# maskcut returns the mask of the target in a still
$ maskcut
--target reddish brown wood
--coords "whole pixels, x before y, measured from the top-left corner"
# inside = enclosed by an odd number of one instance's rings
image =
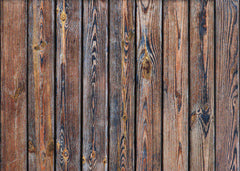
[[[1,1],[1,170],[27,170],[27,120],[27,106],[26,102],[27,98],[26,91],[27,93],[27,22],[27,4],[25,0],[11,1],[5,1]]]
[[[58,0],[57,4],[57,68],[56,72],[57,80],[57,98],[56,96],[57,104],[56,108],[57,128],[57,138],[56,142],[57,158],[57,163],[56,170],[80,170],[81,142],[81,115],[80,111],[81,107],[81,81],[82,77],[81,72],[81,25],[82,14],[81,1],[62,0]]]
[[[54,170],[54,4],[52,0],[45,1],[29,0],[28,25],[28,34],[29,32],[28,41],[28,89],[28,128],[29,134],[28,140],[29,166],[28,164],[29,170]]]
[[[188,0],[164,0],[164,61],[163,65],[164,67],[164,98],[163,115],[164,113],[163,128],[163,170],[188,170]]]
[[[110,147],[109,155],[110,157],[109,170],[134,170],[134,157],[135,152],[134,145],[134,134],[135,104],[134,87],[135,89],[135,18],[135,0],[112,0],[109,5],[110,5],[110,49],[109,61],[110,63],[110,74],[109,78],[110,80],[109,84],[110,116]]]
[[[136,6],[137,4],[137,18],[136,22],[137,26],[137,79],[136,77],[137,85],[137,110],[136,114],[137,122],[136,128],[137,127],[137,147],[136,151],[137,155],[136,161],[137,160],[136,166],[137,170],[161,170],[161,134],[162,112],[161,108],[162,86],[162,48],[161,34],[162,26],[162,1],[142,0],[138,0]]]

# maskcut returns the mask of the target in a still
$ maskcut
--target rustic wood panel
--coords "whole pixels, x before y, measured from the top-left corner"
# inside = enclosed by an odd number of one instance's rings
[[[29,10],[28,23],[28,84],[28,136],[28,146],[29,160],[28,164],[29,170],[53,170],[54,166],[54,38],[54,2],[49,0],[45,1],[30,0],[28,6]]]
[[[164,66],[164,87],[163,126],[163,170],[188,170],[188,0],[165,0],[164,4],[164,60],[163,64]]]
[[[57,3],[57,46],[57,98],[56,96],[57,104],[56,108],[57,128],[57,140],[56,144],[57,156],[57,163],[56,170],[80,170],[81,142],[81,82],[82,78],[81,73],[81,50],[81,28],[82,10],[81,1],[62,0],[58,0]]]
[[[162,1],[142,0],[137,0],[137,18],[136,22],[137,26],[137,85],[137,111],[136,115],[137,119],[137,152],[137,157],[136,170],[161,170],[161,124],[162,112],[161,108],[162,84],[162,43],[161,39],[162,19]]]
[[[110,134],[109,155],[110,159],[109,166],[109,170],[134,170],[134,137],[135,101],[134,91],[135,85],[135,0],[114,0],[110,2],[110,33],[110,53],[109,51],[110,73],[109,77],[110,81],[109,83],[110,117]]]
[[[84,1],[83,24],[84,24],[83,29],[83,54],[84,58],[83,73],[83,143],[83,170],[107,170],[108,166],[108,28],[108,2],[101,0],[91,0],[89,1]]]
[[[217,0],[216,3],[216,170],[239,170],[239,96],[239,29],[239,1],[235,0]]]
[[[190,3],[190,72],[190,132],[190,170],[214,170],[215,161],[214,159],[215,155],[214,136],[214,0],[191,0]]]
[[[27,30],[27,4],[25,0],[11,1],[5,1],[1,1],[1,170],[27,170],[27,99]]]

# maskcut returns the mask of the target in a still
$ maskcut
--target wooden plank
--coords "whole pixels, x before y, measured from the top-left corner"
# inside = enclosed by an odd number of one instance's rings
[[[162,112],[161,108],[162,102],[161,103],[162,91],[162,34],[162,1],[138,0],[137,3],[137,68],[137,114],[136,112],[137,123],[136,128],[137,126],[137,162],[136,166],[137,170],[161,170],[161,134]]]
[[[54,52],[54,2],[49,0],[47,1],[29,0],[28,32],[29,34],[28,42],[29,40],[28,47],[28,73],[28,111],[28,146],[29,160],[28,164],[29,170],[53,170],[54,160]]]
[[[164,3],[164,46],[164,92],[163,127],[164,132],[163,133],[163,170],[188,170],[188,1],[184,0],[165,0]]]
[[[235,0],[217,0],[216,3],[216,170],[239,170],[239,1]]]
[[[1,1],[1,131],[1,170],[27,170],[27,127],[26,129],[27,121],[27,106],[26,102],[27,98],[27,77],[26,79],[27,71],[27,4],[25,0],[20,0],[16,1]]]
[[[57,144],[56,142],[57,150],[57,163],[56,170],[80,170],[81,142],[81,96],[81,31],[82,1],[58,0],[57,3],[57,72],[57,98],[56,96],[57,104],[56,112],[57,116]]]
[[[107,170],[108,166],[108,97],[108,29],[107,31],[108,23],[108,1],[94,0],[89,1],[84,1],[83,24],[84,24],[83,31],[83,54],[84,58],[83,75],[84,82],[83,85],[83,132],[83,170]]]
[[[135,13],[135,1],[133,0],[127,1],[129,0],[114,0],[110,2],[110,48],[110,52],[109,58],[110,62],[110,80],[109,84],[110,118],[110,134],[109,155],[110,159],[109,166],[109,170],[134,170],[134,156],[135,152],[134,147],[134,135],[135,105],[135,98],[134,94],[135,82]]]
[[[215,155],[214,134],[214,0],[190,0],[190,43],[190,90],[190,111],[191,115],[190,126],[190,170],[214,170],[215,161],[214,159]]]

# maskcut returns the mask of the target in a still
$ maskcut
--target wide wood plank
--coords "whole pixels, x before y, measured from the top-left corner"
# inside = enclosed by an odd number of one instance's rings
[[[239,170],[239,0],[217,0],[216,3],[216,170]]]
[[[109,84],[110,116],[110,145],[109,158],[110,156],[109,170],[134,170],[134,156],[135,152],[134,145],[134,137],[135,101],[134,91],[135,85],[135,0],[114,0],[110,2],[110,46],[110,53],[109,57],[110,63],[110,80]]]
[[[162,28],[162,1],[144,0],[138,0],[137,3],[137,62],[137,110],[136,114],[137,120],[137,133],[137,152],[137,161],[136,166],[137,170],[161,170],[161,142],[161,134],[162,112],[161,108],[162,102],[162,55],[162,42],[161,38]]]
[[[84,24],[83,31],[83,53],[84,58],[83,73],[83,120],[83,168],[85,170],[99,170],[97,171],[107,170],[108,166],[108,97],[108,29],[108,1],[102,0],[90,0],[88,1],[84,1],[83,24]]]
[[[188,170],[188,0],[164,0],[164,61],[163,63],[164,67],[164,100],[163,112],[164,116],[163,125],[163,170]]]
[[[47,1],[30,0],[28,6],[29,10],[28,23],[28,31],[29,35],[28,42],[28,80],[28,129],[28,146],[29,160],[28,164],[29,170],[53,170],[54,160],[54,52],[54,2],[49,0]]]
[[[190,3],[190,43],[190,98],[190,114],[191,112],[190,121],[190,170],[214,170],[215,155],[214,136],[214,104],[214,0],[191,0]]]
[[[57,104],[56,108],[57,122],[57,140],[56,144],[57,156],[57,163],[56,170],[80,170],[81,160],[80,158],[81,154],[81,78],[82,80],[81,71],[81,33],[82,5],[81,1],[62,0],[58,0],[57,4],[57,68],[56,72],[57,76],[57,98],[56,96]]]
[[[25,0],[10,1],[1,1],[1,170],[27,170],[27,105],[26,103],[27,99],[26,91],[27,93],[27,22],[27,4]]]

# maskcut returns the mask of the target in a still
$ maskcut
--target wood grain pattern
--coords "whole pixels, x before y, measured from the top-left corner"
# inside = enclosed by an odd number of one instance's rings
[[[161,123],[162,113],[161,108],[162,84],[162,43],[161,39],[162,13],[162,1],[144,0],[138,0],[137,3],[137,62],[137,111],[136,115],[137,119],[137,157],[137,161],[136,166],[137,170],[161,170]]]
[[[114,0],[110,2],[110,37],[110,53],[109,57],[110,63],[109,90],[110,110],[110,143],[109,147],[110,149],[109,153],[110,161],[109,166],[109,170],[134,170],[134,156],[135,152],[134,147],[134,134],[135,104],[134,88],[135,88],[135,17],[135,0]]]
[[[27,4],[25,0],[20,0],[16,1],[1,1],[1,170],[26,170],[27,168],[27,120],[27,106],[26,102],[27,98],[26,92],[27,92],[27,20]]]
[[[62,0],[58,0],[57,3],[57,72],[57,98],[56,96],[57,103],[57,107],[56,111],[57,117],[57,140],[56,144],[57,156],[57,163],[56,170],[80,170],[81,142],[81,96],[81,28],[82,10],[81,5],[82,5],[81,1]]]
[[[108,97],[108,28],[108,2],[104,0],[91,0],[89,1],[83,1],[84,3],[83,21],[84,25],[83,29],[83,54],[84,58],[83,75],[83,100],[84,98],[83,105],[83,170],[107,170],[108,166]]]
[[[190,83],[190,129],[190,170],[215,170],[214,167],[215,148],[214,143],[214,0],[191,0],[190,3],[190,22]]]
[[[28,128],[28,146],[29,160],[28,164],[29,170],[53,170],[54,160],[54,4],[52,0],[44,1],[30,0],[28,6],[29,10],[28,25],[28,54],[29,58],[28,67]]]
[[[239,1],[235,0],[217,0],[216,3],[216,170],[239,170]]]
[[[164,61],[163,66],[164,64],[164,89],[163,124],[163,170],[188,170],[188,0],[165,0],[164,3]]]

